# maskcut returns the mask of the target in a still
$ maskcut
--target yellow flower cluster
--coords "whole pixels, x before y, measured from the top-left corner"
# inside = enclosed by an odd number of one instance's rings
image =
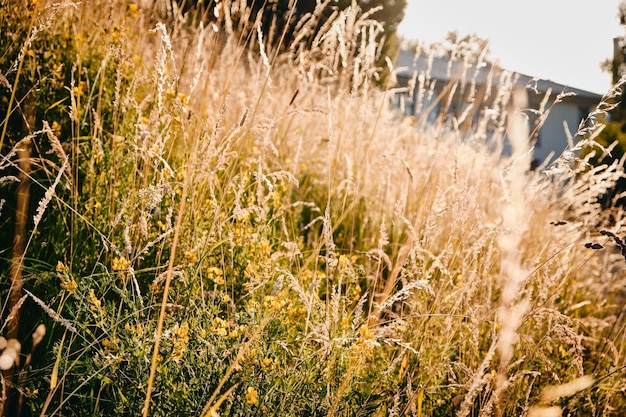
[[[59,123],[57,121],[53,121],[51,128],[51,129],[56,136],[60,135],[61,131],[61,127]],[[62,69],[62,63],[61,66],[58,71],[61,71]],[[55,69],[53,69],[53,72],[57,70]]]
[[[372,344],[368,342],[375,340],[375,336],[366,323],[360,326],[359,331],[359,337],[355,346],[357,352],[367,353],[371,352]]]
[[[61,287],[65,290],[71,293],[75,291],[77,287],[77,283],[69,274],[69,270],[60,260],[57,264],[56,269],[57,275],[61,282]]]
[[[238,338],[246,329],[246,325],[235,325],[231,328],[230,324],[225,320],[218,317],[214,317],[212,325],[209,328],[211,332],[223,337],[228,336],[232,338]]]
[[[236,327],[229,332],[229,337],[234,338],[238,338],[241,334],[245,332],[246,328],[246,326],[245,325],[241,325],[237,327]]]
[[[355,270],[354,265],[358,258],[354,255],[350,257],[342,254],[337,259],[337,268],[339,272],[343,274],[347,274],[349,277],[354,279],[357,276],[354,274]]]
[[[258,405],[259,400],[258,399],[258,392],[255,388],[251,387],[248,387],[245,396],[246,402],[250,405]]]
[[[131,4],[128,4],[128,10],[130,14],[130,16],[134,19],[138,17],[138,13],[139,9],[137,4],[133,3],[129,3]]]
[[[130,261],[124,257],[117,257],[112,260],[112,267],[113,271],[117,272],[126,271],[129,269],[130,265]]]
[[[372,340],[376,337],[375,336],[366,324],[364,324],[360,326],[359,331],[360,337],[359,339],[366,342],[367,341]]]
[[[184,258],[186,266],[187,265],[195,265],[198,259],[197,254],[196,255],[195,251],[186,251],[184,254]]]
[[[143,329],[141,323],[137,323],[136,327],[127,322],[125,325],[125,330],[131,332],[133,332],[140,336],[144,335],[143,334]]]
[[[263,371],[265,372],[269,370],[274,370],[280,367],[281,363],[279,359],[273,359],[269,357],[265,357],[261,362],[260,365]]]
[[[224,274],[222,269],[215,267],[210,267],[207,271],[207,275],[208,279],[212,280],[216,285],[224,285],[225,281],[223,276]]]
[[[210,330],[220,336],[226,336],[228,333],[229,325],[227,321],[222,319],[218,317],[213,318],[213,323],[210,329]]]
[[[244,351],[243,358],[243,362],[246,363],[250,363],[254,365],[256,365],[259,363],[257,358],[256,358],[258,354],[259,353],[257,349],[253,348],[248,350]]]
[[[238,219],[240,222],[235,225],[231,230],[231,238],[233,243],[240,246],[245,244],[248,237],[254,233],[253,228],[249,226],[247,227],[244,226],[244,222],[247,222],[249,219],[243,217],[249,217],[249,214],[245,215],[245,216],[241,215]]]
[[[106,310],[104,306],[102,306],[101,300],[97,298],[93,289],[92,287],[89,291],[88,299],[91,305],[90,306],[90,310],[98,314],[104,315],[106,314]]]
[[[172,100],[177,99],[183,107],[187,106],[187,105],[189,101],[189,97],[187,94],[183,93],[179,93],[177,94],[175,90],[171,89],[170,89],[165,92],[165,98],[169,100]]]
[[[250,262],[246,265],[246,267],[244,271],[244,277],[249,280],[256,278],[259,269],[258,265],[257,265]]]
[[[37,0],[31,0],[29,1],[28,2],[28,6],[27,6],[29,11],[33,11],[36,10],[37,6],[39,5],[39,1]]]
[[[258,243],[259,252],[260,254],[268,257],[271,251],[271,247],[269,241],[266,239],[261,239]]]
[[[344,256],[343,254],[338,257],[338,268],[343,272],[347,271],[351,264],[349,259],[345,254]]]
[[[157,220],[156,224],[159,229],[164,232],[165,231],[168,229],[167,225],[160,220]]]
[[[102,353],[103,355],[114,354],[118,352],[119,348],[119,344],[120,340],[115,337],[110,338],[112,339],[106,338],[102,341]]]
[[[73,94],[77,97],[82,97],[84,94],[85,96],[85,90],[87,87],[86,83],[83,81],[79,81],[79,83],[75,86],[72,89]]]
[[[186,350],[189,339],[189,326],[187,322],[185,322],[181,325],[176,325],[172,331],[173,347],[172,360],[177,363],[182,359],[184,354]]]
[[[263,309],[268,312],[277,312],[288,304],[287,298],[283,298],[276,295],[266,295],[263,300]]]
[[[299,302],[289,303],[288,302],[285,312],[286,319],[292,324],[301,325],[304,321],[307,312],[305,307]]]
[[[110,28],[106,28],[105,31],[108,35],[109,36],[109,40],[113,43],[118,43],[121,38],[121,28],[118,26],[114,26]]]

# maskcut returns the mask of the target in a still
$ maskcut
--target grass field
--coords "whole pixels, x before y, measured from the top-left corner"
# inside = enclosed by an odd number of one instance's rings
[[[475,127],[461,132],[451,123],[423,125],[391,108],[393,76],[377,83],[380,27],[354,9],[335,15],[315,34],[318,13],[301,22],[289,48],[279,52],[266,42],[267,36],[246,23],[241,1],[223,1],[219,19],[203,24],[165,12],[165,2],[85,1],[0,1],[0,149],[0,281],[2,285],[2,402],[4,415],[23,415],[278,416],[622,416],[626,414],[625,243],[620,237],[626,219],[620,209],[602,210],[598,200],[624,172],[621,164],[591,166],[591,152],[608,151],[593,142],[615,89],[589,118],[566,153],[545,169],[531,171],[528,132],[515,106],[521,103],[511,85],[499,85],[500,98]],[[512,154],[503,158],[497,150],[510,139]],[[495,126],[489,144],[483,140],[485,126]]]

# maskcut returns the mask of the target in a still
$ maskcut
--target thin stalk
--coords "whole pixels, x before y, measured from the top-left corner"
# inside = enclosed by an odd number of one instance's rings
[[[26,55],[25,52],[21,54],[12,90],[5,117],[3,124],[2,131],[0,135],[0,152],[1,152],[4,142],[13,104],[15,100],[15,96],[19,80],[21,73],[24,60]],[[27,44],[23,46],[26,48],[31,39],[32,32],[34,25],[34,21],[37,14],[37,5],[31,16],[31,21],[26,39],[27,39]]]
[[[178,217],[176,221],[172,246],[166,277],[165,281],[163,294],[157,326],[150,370],[145,400],[142,412],[142,417],[147,417],[148,414],[156,371],[160,341],[162,334],[167,302],[174,266],[176,256],[176,252],[179,239],[182,221],[186,207],[186,202],[192,170],[194,165],[195,145],[194,145],[186,171],[185,180],[184,178]]]

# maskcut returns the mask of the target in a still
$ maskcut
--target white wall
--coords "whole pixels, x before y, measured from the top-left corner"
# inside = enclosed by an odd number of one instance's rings
[[[563,122],[567,121],[567,129],[572,136],[574,136],[581,120],[581,115],[579,107],[575,104],[567,103],[560,103],[553,106],[546,121],[544,123],[539,136],[539,142],[535,147],[533,156],[541,165],[552,151],[555,153],[550,160],[554,160],[554,158],[558,157],[567,146],[567,134]]]

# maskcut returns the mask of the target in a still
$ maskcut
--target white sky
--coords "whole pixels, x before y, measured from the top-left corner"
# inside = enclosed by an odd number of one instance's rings
[[[408,0],[404,21],[399,28],[399,33],[407,39],[415,39],[427,42],[442,41],[448,32],[456,30],[461,36],[472,33],[490,40],[491,58],[499,61],[503,68],[602,94],[610,88],[611,76],[600,71],[600,63],[613,55],[613,37],[624,35],[624,29],[619,24],[617,15],[619,0]]]

